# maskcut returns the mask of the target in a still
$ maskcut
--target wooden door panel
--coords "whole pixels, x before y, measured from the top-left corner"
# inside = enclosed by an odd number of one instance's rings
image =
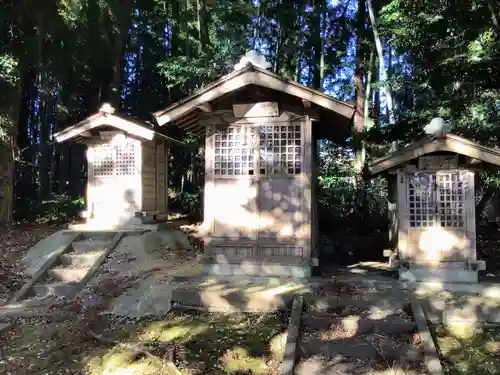
[[[259,237],[268,238],[293,238],[302,237],[307,223],[308,217],[303,210],[303,190],[301,184],[300,179],[295,177],[285,178],[274,177],[259,180],[259,198],[258,202],[259,212]]]
[[[417,261],[464,261],[467,256],[470,244],[467,239],[465,227],[466,218],[464,207],[464,198],[463,171],[440,171],[435,173],[422,173],[408,176],[407,194],[408,198],[408,246],[404,257]]]
[[[258,216],[256,212],[257,186],[256,182],[252,179],[238,178],[240,179],[217,179],[213,181],[213,188],[210,195],[210,210],[213,216],[212,235],[215,237],[247,237],[251,238],[256,232],[258,228]]]
[[[89,197],[95,217],[111,218],[123,216],[133,216],[135,212],[140,211],[141,191],[141,186],[139,160],[137,156],[140,151],[140,145],[137,140],[130,139],[126,139],[123,144],[114,144],[111,142],[95,145],[89,150]]]
[[[443,231],[439,238],[441,245],[441,261],[466,261],[470,244],[467,238],[466,231],[465,190],[465,171],[447,171],[436,173],[436,181],[437,187],[436,192],[438,205],[437,218],[438,227]]]

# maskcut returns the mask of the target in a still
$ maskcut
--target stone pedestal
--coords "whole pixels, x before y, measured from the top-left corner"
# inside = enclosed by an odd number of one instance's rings
[[[434,266],[428,266],[409,263],[409,268],[403,267],[399,267],[399,278],[401,281],[414,282],[432,282],[455,283],[478,283],[478,271],[484,269],[484,262],[465,263],[463,262],[442,262]]]

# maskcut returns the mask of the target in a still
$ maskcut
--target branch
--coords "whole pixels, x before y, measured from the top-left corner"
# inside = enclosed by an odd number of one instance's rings
[[[33,163],[26,161],[24,161],[20,159],[14,158],[15,162],[23,165],[27,165],[33,167],[38,168],[39,166]]]

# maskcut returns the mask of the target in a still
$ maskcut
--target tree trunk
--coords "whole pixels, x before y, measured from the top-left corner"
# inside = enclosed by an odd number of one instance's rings
[[[18,128],[17,143],[21,153],[30,146],[30,139],[28,132],[31,115],[33,107],[31,104],[34,98],[34,92],[36,89],[34,85],[36,81],[36,71],[34,67],[30,67],[21,79],[21,84],[22,98],[19,119]],[[22,159],[24,159],[22,154],[18,156]]]
[[[499,17],[496,12],[496,9],[494,5],[493,5],[491,0],[489,0],[487,1],[489,12],[490,10],[490,17],[492,21],[492,23],[497,31],[497,33],[500,33],[500,24]]]
[[[95,51],[105,51],[109,49],[109,46],[104,46],[102,40],[102,34],[104,33],[101,10],[98,0],[88,0],[82,3],[85,4],[85,14],[87,22],[86,28],[87,34],[86,40],[88,45],[92,47],[92,52],[89,51],[89,64],[91,80],[90,85],[86,88],[84,96],[84,106],[87,111],[91,112],[95,111],[99,108],[103,94],[103,89],[104,83],[107,77],[105,73],[109,68],[106,57],[103,53],[95,53]]]
[[[364,100],[364,129],[367,130],[372,126],[372,121],[370,118],[370,104],[371,94],[372,74],[374,59],[374,52],[375,51],[371,50],[369,63],[366,76],[366,84]]]
[[[387,82],[387,73],[384,62],[383,46],[377,29],[377,24],[375,15],[371,0],[366,0],[367,5],[374,38],[374,40],[378,56],[379,62],[381,81],[383,82],[386,94],[386,99],[389,122],[392,126],[396,122],[395,118],[393,100],[392,92]]]
[[[131,25],[132,15],[132,9],[133,1],[129,0],[120,2],[120,8],[117,12],[118,16],[118,33],[113,36],[113,49],[112,47],[114,61],[112,68],[112,78],[111,83],[108,89],[108,99],[111,105],[112,105],[116,108],[120,108],[122,91],[122,84],[124,72],[125,51],[126,41],[128,37],[128,31]]]
[[[274,62],[274,69],[273,69],[276,74],[279,74],[280,65],[281,49],[281,42],[282,44],[281,36],[282,38],[281,31],[281,26],[279,22],[277,22],[276,29],[277,27],[276,43],[275,47]]]
[[[358,0],[357,23],[357,28],[358,36],[357,34],[356,55],[355,83],[356,101],[356,111],[354,117],[354,128],[357,133],[362,133],[364,130],[364,90],[363,86],[364,64],[365,22],[366,17],[365,6],[365,0]]]
[[[15,107],[16,103],[12,103],[12,107],[8,110],[9,116],[5,122],[2,122],[1,126],[4,127],[8,122],[11,128],[6,136],[6,138],[0,145],[0,225],[10,225],[12,220],[13,202],[13,191],[14,179],[15,163],[14,159],[15,141],[16,126],[14,125],[16,109]]]
[[[40,82],[41,85],[40,90],[41,93],[39,111],[39,125],[40,131],[39,154],[40,159],[39,170],[39,179],[40,183],[39,188],[40,194],[40,198],[43,199],[47,198],[49,194],[49,176],[51,157],[51,148],[49,145],[50,133],[49,110],[50,104],[48,96],[48,87],[46,77],[45,79],[46,73],[43,73],[43,77],[41,77]]]
[[[189,10],[190,12],[189,5],[189,0],[184,0],[183,3],[183,12],[181,12],[181,17],[180,15],[182,22],[181,29],[185,36],[184,44],[185,46],[184,51],[183,51],[185,56],[189,58],[191,55],[190,50],[189,35],[190,37],[189,26]]]
[[[261,10],[261,2],[259,1],[257,5],[257,14],[256,19],[254,23],[253,37],[252,46],[255,51],[257,47],[257,41],[260,37],[260,30]]]
[[[313,43],[314,47],[314,64],[313,62],[314,69],[312,87],[318,90],[322,90],[324,74],[325,65],[324,64],[324,42],[322,38],[322,19],[324,16],[324,0],[316,0],[314,8],[315,8],[314,13],[315,15],[313,21],[314,39]]]
[[[59,194],[69,193],[67,191],[69,185],[70,175],[71,174],[70,169],[70,163],[71,157],[70,159],[71,152],[69,143],[63,143],[59,145],[58,173],[58,190]]]
[[[356,110],[354,116],[354,124],[355,132],[354,139],[356,154],[356,170],[357,202],[362,217],[364,216],[365,202],[365,193],[363,175],[363,169],[365,164],[366,154],[364,135],[365,130],[364,123],[364,91],[363,82],[365,54],[366,20],[366,9],[364,0],[358,0],[357,21],[357,32],[356,57],[355,82],[356,104]]]
[[[17,76],[17,82],[8,90],[0,90],[0,127],[5,131],[5,135],[0,141],[0,225],[10,225],[12,221],[13,201],[14,173],[15,171],[15,160],[14,155],[16,148],[17,126],[22,97],[22,93],[20,87],[19,76]]]
[[[200,55],[206,52],[206,48],[209,43],[209,34],[207,22],[207,17],[205,0],[197,0],[197,19],[198,23],[199,45],[199,51]]]
[[[301,26],[299,34],[297,38],[297,47],[295,64],[295,68],[294,79],[296,82],[300,82],[301,74],[301,65],[302,53],[303,49],[301,47],[302,42],[303,38],[303,33],[302,28]]]
[[[373,114],[375,123],[375,127],[380,130],[380,87],[379,87],[375,90],[374,95],[374,109]],[[379,59],[375,57],[374,70],[374,74],[376,82],[379,82],[380,77],[379,76]]]
[[[85,157],[85,150],[83,146],[78,144],[72,144],[70,148],[70,173],[71,175],[69,189],[71,196],[76,197],[81,196],[85,194],[82,182],[82,178],[84,169]]]
[[[52,196],[54,191],[54,183],[56,171],[56,165],[55,161],[56,157],[56,144],[54,143],[51,145],[47,147],[49,148],[50,146],[50,173],[48,179],[48,188],[49,188],[48,192],[48,196]]]

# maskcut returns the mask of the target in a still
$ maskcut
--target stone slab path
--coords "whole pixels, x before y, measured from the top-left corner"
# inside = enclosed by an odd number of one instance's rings
[[[149,315],[165,315],[170,309],[171,301],[179,305],[202,307],[209,311],[226,312],[244,312],[273,311],[289,307],[295,293],[306,293],[311,291],[305,285],[301,284],[288,283],[280,285],[274,285],[260,284],[246,280],[236,280],[231,282],[216,280],[186,281],[181,283],[177,282],[170,282],[165,278],[162,283],[153,284],[146,279],[116,298],[107,313],[122,316],[137,317]]]

